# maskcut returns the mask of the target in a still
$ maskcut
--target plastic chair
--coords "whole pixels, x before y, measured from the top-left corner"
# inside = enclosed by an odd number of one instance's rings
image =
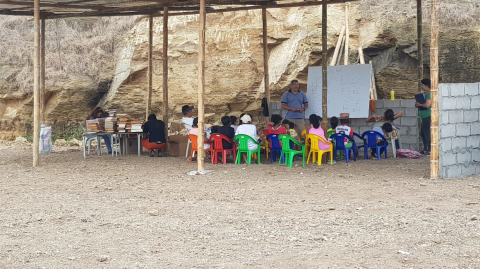
[[[251,137],[247,135],[239,134],[234,137],[234,141],[237,145],[237,155],[235,164],[240,164],[241,160],[241,153],[246,153],[247,155],[247,163],[251,165],[251,158],[253,154],[257,154],[258,164],[260,164],[260,144],[257,142]],[[248,141],[250,141],[257,145],[257,149],[255,150],[249,150],[248,147]]]
[[[393,157],[396,158],[396,152],[397,150],[402,148],[401,145],[400,133],[400,129],[392,122],[390,122],[395,133],[395,135],[392,135],[392,133],[387,133],[386,135],[387,140],[389,138],[391,142]],[[373,127],[382,127],[382,125],[386,122],[375,122],[373,125]]]
[[[260,140],[264,142],[266,144],[263,146],[261,146],[261,149],[265,150],[266,156],[268,160],[269,158],[269,144],[268,140],[264,138],[260,138]]]
[[[305,130],[303,130],[301,134],[301,137],[305,143],[305,152],[309,152],[310,144],[310,140],[309,142],[306,138],[307,134],[307,131]]]
[[[281,158],[282,152],[282,147],[279,140],[279,135],[275,134],[271,134],[266,137],[267,142],[268,140],[269,142],[271,147],[270,158],[270,163],[272,163],[276,160],[277,151],[280,159]],[[284,159],[281,159],[282,162],[284,162]]]
[[[189,153],[190,151],[191,153],[192,143],[190,140],[188,140],[186,149],[186,153],[185,157],[188,157]],[[192,129],[192,126],[191,126],[187,124],[183,123],[184,126],[187,131],[187,134],[189,134],[191,129]]]
[[[231,151],[233,153],[234,161],[236,161],[236,145],[230,139],[225,136],[221,134],[212,134],[210,138],[212,142],[214,147],[213,148],[212,155],[213,153],[212,159],[212,163],[218,164],[218,153],[222,153],[223,160],[223,164],[226,164],[226,161],[227,153]],[[223,149],[223,140],[224,140],[229,143],[232,144],[232,149]]]
[[[355,142],[357,146],[357,150],[360,151],[362,147],[363,148],[364,148],[366,143],[365,142],[365,141],[359,134],[354,132],[353,135],[354,133],[354,139],[356,138],[360,139],[360,141],[364,142],[361,144],[357,144],[359,143]]]
[[[279,166],[280,164],[282,159],[284,159],[289,168],[292,168],[295,154],[302,154],[303,158],[303,167],[305,167],[305,144],[299,142],[295,139],[288,135],[282,134],[278,136],[282,144],[282,146],[281,157],[279,161]],[[292,143],[296,145],[301,146],[301,151],[295,150],[291,146]]]
[[[350,151],[354,151],[353,152],[354,161],[356,161],[356,157],[357,153],[355,147],[356,149],[356,145],[355,142],[350,136],[346,135],[343,133],[340,133],[336,134],[332,134],[331,137],[332,140],[334,145],[333,150],[333,155],[336,156],[337,149],[345,152],[345,157],[346,163],[349,163]],[[350,148],[346,148],[345,145],[344,140],[346,139],[350,142],[352,142],[352,147]]]
[[[197,135],[188,135],[189,141],[191,141],[192,146],[191,151],[190,158],[190,162],[192,162],[193,157],[196,151],[197,152],[198,150]],[[211,153],[212,165],[213,163],[213,158],[212,151],[212,147],[209,148],[211,149],[204,149],[204,152],[209,152]],[[207,139],[205,142],[208,144],[208,143]]]
[[[380,151],[383,147],[385,150],[385,158],[389,158],[387,156],[387,151],[388,143],[384,136],[378,132],[374,131],[367,131],[362,134],[362,136],[363,140],[367,143],[364,145],[364,158],[368,160],[368,149],[376,149],[377,156],[377,160],[381,160]],[[384,145],[377,145],[377,138],[380,137],[380,139],[384,141]]]
[[[84,134],[83,137],[83,154],[85,159],[86,157],[86,146],[88,142],[88,154],[90,154],[90,152],[92,141],[96,139],[96,135],[86,135]],[[84,123],[79,123],[80,127],[82,128],[84,133],[85,133],[87,131],[86,124]]]
[[[318,154],[318,163],[319,167],[321,165],[322,157],[324,153],[330,153],[330,164],[333,165],[333,147],[332,143],[324,140],[324,139],[317,135],[313,134],[309,134],[306,139],[309,140],[310,144],[310,149],[307,160],[307,165],[313,152]],[[330,146],[328,150],[320,150],[318,144],[319,146],[319,141]],[[316,158],[315,154],[313,154],[313,162],[315,162],[315,158]]]

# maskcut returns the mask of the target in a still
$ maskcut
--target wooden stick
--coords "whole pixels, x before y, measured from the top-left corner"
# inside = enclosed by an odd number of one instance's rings
[[[341,60],[342,56],[342,53],[344,49],[345,41],[346,37],[344,36],[343,35],[342,42],[339,55],[337,59],[336,65],[340,65]]]
[[[168,153],[169,152],[168,135],[168,126],[169,122],[168,111],[168,7],[165,7],[163,14],[163,119],[165,126],[166,149],[164,150]]]
[[[430,56],[431,94],[431,150],[430,173],[431,179],[437,179],[439,175],[439,123],[438,118],[439,118],[438,95],[439,66],[438,49],[439,23],[440,4],[439,0],[432,0],[431,5],[431,33]]]
[[[326,128],[328,123],[327,90],[327,68],[328,63],[327,54],[327,18],[328,20],[327,13],[327,5],[326,1],[323,1],[322,10],[322,104],[322,122],[323,128]]]
[[[269,70],[268,61],[269,57],[268,46],[267,25],[266,8],[262,8],[262,25],[263,33],[262,31],[263,39],[263,52],[264,60],[263,58],[264,64],[264,72],[265,92],[267,99],[267,104],[270,105],[270,99],[269,78]]]
[[[199,128],[197,144],[198,145],[197,152],[197,171],[204,171],[204,103],[205,81],[205,39],[206,19],[205,4],[205,0],[200,0],[199,32],[199,36],[198,63],[198,74],[199,78],[198,89],[198,130]]]
[[[360,64],[365,64],[365,61],[363,52],[363,48],[361,47],[358,48],[359,56]]]
[[[348,5],[346,2],[345,7],[345,20],[346,32],[345,49],[344,65],[348,65],[349,63],[349,33],[348,16]]]
[[[417,0],[417,41],[418,49],[417,47],[418,53],[418,89],[420,93],[422,90],[422,86],[421,81],[423,78],[423,35],[422,37],[423,31],[423,23],[422,4],[422,0]]]
[[[152,67],[152,55],[153,35],[153,16],[149,16],[148,19],[148,91],[147,100],[146,115],[145,119],[148,119],[148,117],[151,111],[152,97]]]
[[[34,88],[33,86],[34,94],[34,121],[32,134],[33,136],[33,167],[37,167],[39,164],[39,145],[40,113],[40,107],[39,103],[40,95],[40,66],[41,62],[40,57],[41,52],[40,45],[40,0],[34,0]]]
[[[370,63],[372,68],[371,85],[371,90],[373,94],[373,96],[371,96],[371,98],[377,100],[376,81],[375,83],[374,71],[372,59],[371,61],[370,59],[369,63]]]
[[[40,64],[41,68],[40,81],[40,121],[41,124],[45,123],[45,19],[42,19],[41,22],[41,47]]]
[[[330,66],[334,66],[337,60],[340,50],[341,44],[342,46],[343,39],[345,32],[345,26],[343,26],[340,32],[339,36],[335,49],[334,54],[330,63]]]

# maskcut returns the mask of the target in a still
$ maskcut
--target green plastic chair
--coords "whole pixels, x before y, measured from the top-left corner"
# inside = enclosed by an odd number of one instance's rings
[[[279,135],[279,137],[280,142],[281,141],[282,145],[282,149],[281,156],[279,162],[279,166],[281,163],[282,157],[284,158],[285,162],[289,167],[290,168],[292,168],[293,164],[293,159],[296,154],[302,154],[303,158],[303,167],[305,167],[305,144],[299,142],[295,139],[288,135],[283,134]],[[295,150],[290,147],[291,142],[302,147],[301,151]]]
[[[253,139],[253,138],[248,135],[239,134],[234,137],[234,140],[237,145],[237,155],[235,164],[240,164],[241,160],[241,153],[246,153],[247,155],[247,163],[251,165],[251,160],[252,154],[257,154],[258,164],[260,164],[260,144]],[[249,150],[248,147],[248,141],[250,141],[257,145],[257,149],[255,150]]]

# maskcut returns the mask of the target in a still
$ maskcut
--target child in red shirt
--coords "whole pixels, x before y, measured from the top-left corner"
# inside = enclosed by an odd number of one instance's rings
[[[278,134],[276,135],[283,134],[288,134],[288,133],[284,126],[282,126],[282,118],[281,116],[277,114],[273,114],[271,117],[271,121],[273,122],[273,126],[269,125],[267,127],[267,135],[274,134]]]

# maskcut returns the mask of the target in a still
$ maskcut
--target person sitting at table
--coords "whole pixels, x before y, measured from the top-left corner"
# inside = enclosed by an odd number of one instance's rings
[[[105,113],[101,107],[96,107],[89,115],[86,119],[87,120],[92,120],[104,117]],[[111,146],[110,135],[105,134],[100,136],[103,138],[106,145],[107,150],[108,154],[112,154],[112,150]],[[87,136],[88,138],[93,137],[94,137],[92,134],[91,136]]]
[[[155,114],[150,114],[148,117],[148,121],[144,124],[143,131],[146,137],[141,141],[142,146],[149,152],[149,156],[154,158],[155,154],[155,148],[157,151],[157,156],[160,157],[161,155],[161,151],[163,151],[166,145],[165,132],[165,125],[163,121],[157,119]]]
[[[198,137],[198,118],[194,118],[193,121],[192,129],[191,129],[189,134],[192,135],[197,135]],[[205,143],[204,145],[204,149],[210,149],[210,145],[209,143]],[[209,138],[207,137],[206,137],[207,139]]]

